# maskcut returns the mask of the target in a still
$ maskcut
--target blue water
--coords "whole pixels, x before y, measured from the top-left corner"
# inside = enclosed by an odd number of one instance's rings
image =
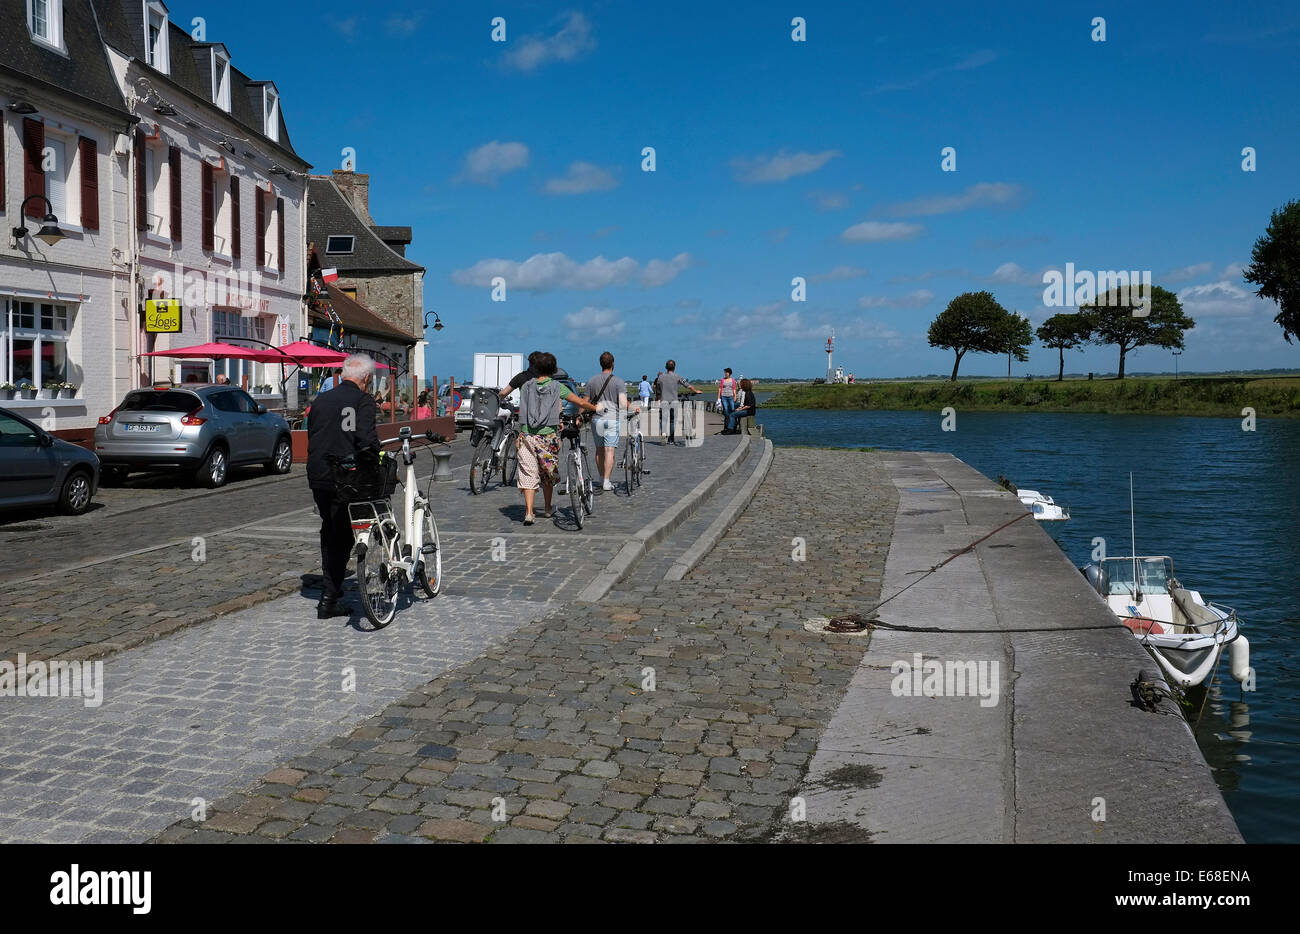
[[[1258,690],[1243,694],[1227,672],[1227,652],[1196,731],[1199,743],[1242,833],[1249,842],[1300,842],[1300,692],[1295,679],[1300,667],[1300,606],[1297,570],[1300,565],[1300,489],[1300,421],[1262,420],[1248,433],[1237,419],[1053,413],[957,413],[956,431],[942,432],[939,412],[761,410],[760,419],[773,443],[950,452],[992,479],[1002,473],[1019,487],[1036,489],[1071,507],[1072,520],[1049,528],[1075,565],[1088,563],[1095,537],[1105,537],[1109,554],[1129,553],[1129,471],[1133,474],[1138,553],[1171,555],[1180,581],[1209,599],[1235,607],[1250,643]]]

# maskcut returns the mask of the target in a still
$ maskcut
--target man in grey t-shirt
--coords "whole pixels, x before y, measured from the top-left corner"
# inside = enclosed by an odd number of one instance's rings
[[[626,402],[626,383],[613,373],[614,357],[608,350],[600,355],[601,372],[586,382],[586,391],[589,401],[598,406],[598,413],[593,423],[593,430],[597,451],[597,467],[603,478],[602,489],[608,491],[613,489],[611,479],[619,437],[622,410]]]
[[[683,387],[692,394],[699,394],[700,390],[693,387],[678,376],[675,369],[675,360],[669,359],[665,365],[665,371],[660,376],[661,404],[660,429],[662,434],[664,416],[666,412],[668,425],[667,432],[667,444],[675,444],[675,422],[680,411],[679,394],[679,387]]]

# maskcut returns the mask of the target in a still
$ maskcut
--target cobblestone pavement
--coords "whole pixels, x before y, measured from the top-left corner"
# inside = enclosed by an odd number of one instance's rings
[[[317,593],[319,567],[318,526],[300,464],[287,478],[261,478],[251,471],[221,491],[194,491],[165,478],[143,478],[129,488],[104,490],[105,508],[81,517],[47,517],[0,525],[0,658],[101,658],[205,621],[295,592]],[[452,593],[480,592],[478,585],[503,587],[502,596],[550,600],[551,566],[535,575],[532,587],[518,576],[507,579],[491,560],[494,539],[504,536],[506,567],[513,552],[533,556],[546,550],[535,542],[549,541],[561,547],[567,563],[557,588],[566,599],[577,578],[604,565],[626,537],[688,492],[733,450],[733,438],[711,438],[699,448],[664,448],[652,441],[648,460],[655,472],[630,500],[622,492],[597,496],[596,513],[582,533],[575,533],[566,500],[557,499],[556,521],[524,528],[522,498],[514,488],[496,489],[477,497],[469,495],[467,477],[471,450],[464,436],[452,446],[456,482],[433,484],[430,493],[441,534],[448,538],[444,566]],[[195,560],[197,539],[202,539],[202,560]],[[417,466],[431,468],[427,455]]]
[[[204,823],[183,819],[156,836],[158,841],[461,841],[530,842],[760,840],[775,836],[824,729],[866,647],[854,637],[814,635],[803,629],[805,618],[861,610],[878,596],[896,508],[896,493],[875,454],[784,448],[751,504],[711,553],[683,581],[670,583],[635,572],[600,602],[554,608],[465,665],[452,668],[335,738],[281,762],[259,782],[215,803]],[[806,561],[791,559],[802,538]]]

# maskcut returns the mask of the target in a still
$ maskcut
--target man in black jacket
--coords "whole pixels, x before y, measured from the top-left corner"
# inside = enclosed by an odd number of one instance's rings
[[[376,402],[370,392],[375,366],[373,359],[363,354],[354,354],[344,361],[339,387],[316,396],[309,418],[307,476],[321,519],[320,535],[323,578],[322,594],[316,610],[320,619],[351,615],[351,609],[340,602],[347,563],[353,547],[353,538],[346,501],[337,497],[331,467],[331,459],[376,457],[380,447],[376,427]]]

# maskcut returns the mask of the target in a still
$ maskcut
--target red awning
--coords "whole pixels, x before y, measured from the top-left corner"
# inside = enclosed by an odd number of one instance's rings
[[[146,357],[160,356],[178,358],[242,359],[265,362],[284,360],[284,356],[273,350],[249,348],[220,342],[211,342],[187,347],[156,351],[140,355]]]

